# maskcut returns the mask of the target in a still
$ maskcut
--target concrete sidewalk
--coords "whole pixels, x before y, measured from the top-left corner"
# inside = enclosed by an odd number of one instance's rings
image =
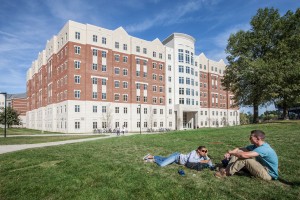
[[[115,134],[110,134],[110,135],[102,137],[91,138],[79,139],[70,140],[54,142],[42,143],[33,144],[29,144],[9,145],[0,145],[0,154],[2,154],[17,151],[34,148],[39,148],[44,147],[61,145],[75,143],[88,141],[104,139],[115,137],[124,137],[122,136],[124,135],[118,136]],[[59,135],[63,137],[63,136],[76,135],[74,134],[46,134],[42,135],[19,135],[14,137],[28,136],[57,136]],[[129,136],[139,134],[137,133],[126,133],[124,136]],[[13,137],[14,136],[7,136],[9,137]],[[94,135],[96,134],[92,134],[90,135]],[[86,135],[88,134],[83,134]]]

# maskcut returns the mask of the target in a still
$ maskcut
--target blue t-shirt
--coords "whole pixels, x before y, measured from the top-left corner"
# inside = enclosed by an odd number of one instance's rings
[[[256,159],[259,163],[268,168],[268,172],[270,176],[274,179],[277,179],[278,177],[278,158],[276,153],[267,142],[264,143],[258,147],[254,145],[250,145],[246,147],[247,150],[257,152],[259,155]]]

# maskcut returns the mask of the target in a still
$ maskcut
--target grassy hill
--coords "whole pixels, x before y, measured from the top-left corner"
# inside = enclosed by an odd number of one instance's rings
[[[160,134],[146,135],[146,134],[123,137],[52,147],[34,149],[0,155],[0,199],[132,199],[219,199],[300,199],[300,158],[299,154],[300,132],[300,122],[287,122],[222,128],[201,129],[190,131],[182,131]],[[251,177],[243,176],[234,176],[223,179],[214,178],[212,171],[206,170],[199,172],[187,169],[175,164],[162,168],[153,163],[144,163],[141,158],[148,153],[165,156],[175,152],[187,153],[201,145],[207,146],[210,156],[214,162],[220,162],[225,151],[237,147],[249,145],[249,132],[254,129],[262,129],[266,134],[266,140],[276,151],[279,157],[280,177],[285,180],[268,182]],[[176,172],[181,168],[185,170],[186,176],[182,177]]]

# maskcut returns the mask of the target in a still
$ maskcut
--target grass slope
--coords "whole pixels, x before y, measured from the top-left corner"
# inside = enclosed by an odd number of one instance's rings
[[[140,199],[276,199],[299,199],[300,195],[300,167],[299,153],[300,123],[275,123],[271,124],[254,125],[212,129],[201,129],[190,131],[183,131],[163,134],[145,135],[138,135],[100,140],[54,147],[34,149],[0,155],[0,199]],[[244,176],[234,176],[223,179],[214,178],[212,171],[206,170],[199,172],[185,169],[186,177],[178,176],[177,170],[183,167],[175,164],[161,168],[152,163],[145,163],[140,159],[149,152],[158,155],[166,155],[176,152],[187,153],[201,145],[207,145],[210,156],[216,162],[220,161],[225,151],[237,146],[244,146],[249,144],[249,132],[254,129],[261,129],[267,133],[267,141],[276,150],[279,157],[280,171],[281,178],[288,180],[288,185],[276,180],[268,182]]]

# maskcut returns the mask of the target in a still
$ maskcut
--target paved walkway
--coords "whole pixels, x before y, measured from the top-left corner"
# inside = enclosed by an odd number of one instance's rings
[[[59,145],[75,143],[88,141],[104,139],[115,137],[118,137],[117,135],[115,134],[112,134],[102,137],[89,138],[79,139],[70,140],[54,142],[41,143],[33,144],[29,144],[9,145],[0,145],[0,154],[28,149],[34,148],[38,148],[51,146],[55,146]],[[95,134],[42,134],[44,135],[38,134],[40,135],[11,135],[6,137],[8,137],[37,136],[61,136],[80,135],[86,135],[84,136],[90,135],[94,135],[95,137]],[[126,133],[124,136],[125,136],[135,135],[139,133]],[[121,135],[120,137],[123,137],[123,135]]]

